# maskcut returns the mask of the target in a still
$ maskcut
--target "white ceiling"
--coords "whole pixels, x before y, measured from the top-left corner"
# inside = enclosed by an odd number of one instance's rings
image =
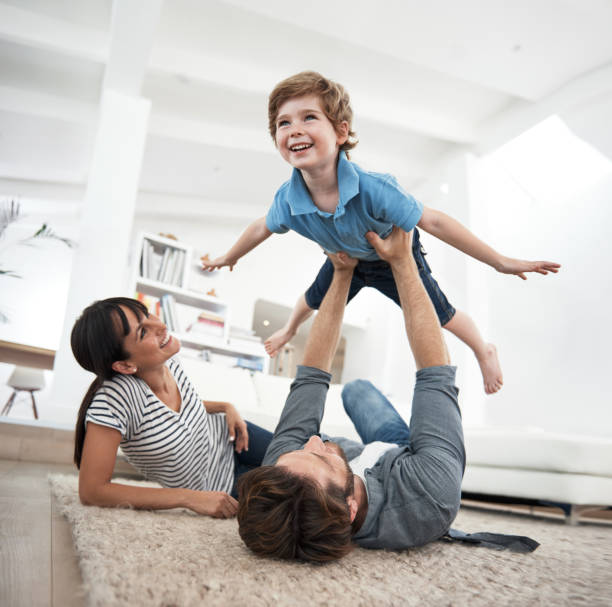
[[[366,168],[394,173],[408,189],[418,185],[444,155],[482,143],[484,125],[517,109],[546,103],[561,89],[612,62],[612,2],[608,0],[383,0],[311,0],[304,2],[282,0],[164,0],[141,94],[153,101],[141,181],[142,191],[188,198],[182,212],[189,214],[194,198],[252,207],[254,214],[265,208],[290,170],[278,156],[267,132],[267,95],[277,81],[302,69],[315,69],[345,84],[351,95],[360,143],[352,157]],[[99,98],[109,55],[112,4],[110,0],[0,0],[0,179],[85,184]],[[600,88],[612,88],[612,82],[602,82]]]

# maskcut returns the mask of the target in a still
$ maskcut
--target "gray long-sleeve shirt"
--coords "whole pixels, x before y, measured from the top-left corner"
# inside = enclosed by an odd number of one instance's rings
[[[397,447],[384,453],[373,467],[365,470],[368,498],[368,512],[362,527],[354,537],[356,543],[367,548],[405,549],[439,539],[447,532],[459,509],[461,484],[465,463],[465,456],[461,418],[457,400],[458,390],[455,385],[455,367],[439,366],[417,371],[410,424],[410,446]],[[303,448],[308,439],[319,431],[331,375],[321,370],[300,365],[274,435],[263,461],[263,465],[273,465],[281,454]],[[334,439],[344,450],[349,460],[359,455],[364,448],[363,444],[347,439]]]

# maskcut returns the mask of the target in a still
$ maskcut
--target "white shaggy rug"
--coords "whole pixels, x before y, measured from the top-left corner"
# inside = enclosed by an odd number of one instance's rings
[[[436,542],[424,547],[401,552],[373,551],[357,548],[342,561],[323,566],[267,560],[253,556],[239,540],[236,520],[217,520],[180,510],[152,512],[82,506],[78,500],[76,476],[54,475],[49,478],[58,508],[70,521],[89,606],[192,606],[329,605],[333,606],[386,605],[449,606],[533,605],[612,606],[612,527],[600,525],[569,526],[561,522],[463,508],[453,526],[468,532],[485,531],[527,535],[542,543],[534,553],[520,554],[467,545]]]

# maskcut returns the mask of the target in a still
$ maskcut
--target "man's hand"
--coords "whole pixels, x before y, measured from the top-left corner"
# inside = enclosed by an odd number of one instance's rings
[[[207,515],[216,518],[231,518],[235,516],[237,511],[238,502],[228,494],[224,492],[214,491],[189,491],[185,506],[198,514]]]
[[[393,266],[402,263],[414,264],[414,259],[412,253],[412,231],[407,232],[396,226],[394,226],[390,235],[384,240],[376,233],[371,231],[366,233],[365,237],[374,248],[380,258],[386,261]]]
[[[503,257],[496,269],[501,273],[518,275],[522,280],[527,280],[526,272],[535,272],[541,274],[546,275],[550,272],[557,273],[561,267],[561,265],[557,263],[545,261],[527,261],[504,257]]]
[[[248,450],[248,433],[246,423],[232,404],[228,403],[227,402],[225,411],[226,419],[229,431],[230,440],[235,441],[235,449],[236,453],[240,453],[244,450]]]
[[[203,270],[211,272],[222,267],[229,266],[230,271],[232,271],[235,264],[236,264],[237,260],[228,258],[228,256],[226,255],[221,256],[213,260],[209,260],[208,255],[203,255],[200,260],[202,265]]]
[[[341,271],[350,271],[352,272],[357,265],[359,260],[350,257],[347,253],[343,252],[339,252],[335,254],[330,253],[326,251],[326,254],[329,258],[331,262],[334,267],[334,272]]]

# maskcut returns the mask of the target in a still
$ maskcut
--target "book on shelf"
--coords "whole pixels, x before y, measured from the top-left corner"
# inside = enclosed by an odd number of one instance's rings
[[[171,261],[172,256],[174,250],[169,247],[166,247],[162,255],[160,264],[159,269],[157,273],[156,280],[160,282],[166,282],[167,269]]]
[[[213,336],[223,337],[225,328],[225,321],[223,317],[212,312],[204,310],[198,316],[195,322],[188,327],[188,331],[196,333],[201,333]]]
[[[140,273],[141,277],[148,279],[152,277],[153,268],[154,264],[154,252],[152,244],[146,239],[144,239],[142,245],[141,257],[140,266]]]
[[[169,330],[175,332],[180,332],[180,327],[178,319],[178,315],[176,309],[176,301],[173,295],[169,294],[163,294],[160,299],[163,315],[163,319]]]
[[[145,305],[149,313],[162,318],[161,302],[157,297],[140,292],[136,292],[136,297],[139,301]]]
[[[255,360],[247,358],[241,357],[237,357],[235,366],[238,367],[248,369],[254,371],[263,371],[264,365],[263,360]]]
[[[139,269],[141,278],[153,280],[169,285],[181,287],[186,260],[186,251],[169,245],[156,245],[145,237],[142,242],[142,246]]]
[[[169,273],[167,281],[170,284],[176,286],[181,286],[181,280],[183,272],[186,254],[184,250],[178,250],[177,248],[174,252],[173,264]]]

